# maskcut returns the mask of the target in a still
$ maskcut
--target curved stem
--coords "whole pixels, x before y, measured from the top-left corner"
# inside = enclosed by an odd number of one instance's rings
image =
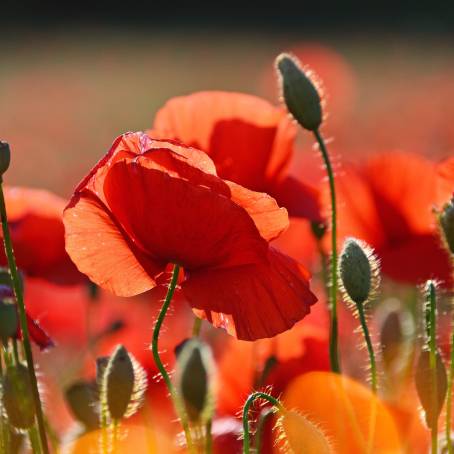
[[[152,351],[155,363],[163,378],[175,407],[175,409],[183,427],[189,452],[195,452],[190,429],[186,413],[180,398],[177,394],[169,375],[164,366],[160,358],[158,345],[160,332],[162,325],[171,302],[176,288],[180,267],[175,264],[173,270],[171,279],[166,296],[164,300],[163,305],[159,313],[153,332],[152,341]]]
[[[337,264],[338,260],[337,247],[337,212],[336,197],[334,173],[331,164],[328,152],[319,130],[314,130],[313,132],[319,145],[328,176],[329,182],[331,202],[331,245],[332,249],[331,264],[331,273],[329,298],[330,320],[330,356],[331,368],[333,372],[340,373],[340,367],[338,349],[338,326],[337,309],[338,275]]]
[[[243,409],[243,413],[242,417],[244,438],[243,443],[243,454],[250,454],[250,443],[249,422],[248,417],[249,413],[249,409],[256,399],[262,399],[267,401],[275,407],[278,411],[283,412],[284,408],[282,404],[277,399],[270,395],[266,393],[262,392],[254,392],[247,399]]]
[[[448,451],[448,454],[453,454],[454,450],[452,445],[451,436],[452,412],[452,396],[454,376],[454,326],[453,331],[451,335],[451,342],[450,349],[451,347],[450,358],[450,363],[448,381],[447,392],[446,415],[446,428],[445,426],[446,434],[446,443]]]
[[[371,387],[374,394],[378,393],[377,392],[377,378],[376,363],[375,356],[371,339],[367,324],[366,317],[365,318],[364,308],[363,304],[356,304],[357,308],[360,322],[364,336],[369,356],[370,361],[371,373]]]
[[[47,442],[43,411],[41,404],[37,381],[34,365],[29,333],[28,328],[22,288],[16,264],[8,223],[4,196],[3,189],[3,182],[0,177],[0,213],[3,235],[3,240],[13,287],[19,312],[19,317],[23,340],[24,350],[31,383],[39,436],[43,454],[49,454],[49,450]]]

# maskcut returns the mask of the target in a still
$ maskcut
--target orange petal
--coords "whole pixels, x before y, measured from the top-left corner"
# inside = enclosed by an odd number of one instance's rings
[[[240,267],[223,268],[195,271],[190,272],[188,278],[181,286],[192,307],[205,311],[206,318],[216,326],[224,328],[231,334],[242,340],[254,340],[273,336],[289,329],[298,321],[310,312],[310,306],[316,302],[316,298],[309,289],[308,272],[296,262],[270,247],[268,261]]]
[[[103,205],[101,201],[87,192],[74,196],[64,213],[64,221],[66,232],[66,247],[69,254],[81,272],[85,274],[95,283],[119,296],[130,296],[141,293],[155,286],[155,282],[152,276],[159,274],[164,268],[165,264],[155,261],[141,253],[131,244],[127,240],[120,228]]]
[[[221,177],[254,189],[262,188],[266,179],[275,178],[285,167],[289,159],[297,130],[291,123],[283,111],[273,106],[266,101],[246,94],[214,91],[195,93],[189,96],[172,98],[157,114],[152,128],[162,135],[177,139],[188,145],[197,147],[209,154],[215,162],[218,173]]]
[[[345,376],[329,372],[312,372],[300,376],[291,382],[284,394],[283,401],[286,408],[294,408],[305,415],[325,433],[337,454],[346,454],[367,452],[380,453],[401,453],[401,444],[394,420],[385,406],[369,389],[357,382]]]

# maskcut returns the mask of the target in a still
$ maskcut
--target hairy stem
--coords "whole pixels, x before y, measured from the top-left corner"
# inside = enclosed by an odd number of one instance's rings
[[[41,444],[43,454],[49,454],[49,450],[47,442],[43,411],[42,408],[34,365],[33,357],[28,328],[25,308],[22,288],[16,264],[8,223],[4,196],[2,179],[0,177],[0,213],[2,226],[4,246],[13,285],[13,287],[19,311],[19,317],[23,340],[24,351],[31,384],[38,428],[39,437]]]
[[[338,329],[337,306],[338,278],[338,273],[337,266],[338,261],[337,244],[337,216],[336,195],[334,173],[326,146],[319,130],[313,130],[314,134],[318,143],[327,172],[329,182],[331,205],[331,247],[332,251],[331,258],[331,265],[330,288],[329,298],[330,320],[330,337],[329,348],[331,368],[333,372],[340,373],[340,367],[338,349]]]

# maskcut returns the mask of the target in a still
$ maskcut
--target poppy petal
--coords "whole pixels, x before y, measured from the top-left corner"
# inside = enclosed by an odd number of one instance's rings
[[[180,263],[183,267],[191,269],[203,266],[223,266],[255,262],[266,253],[267,244],[260,236],[252,220],[245,210],[225,196],[202,184],[196,185],[192,180],[195,168],[187,166],[191,181],[171,176],[167,173],[146,167],[141,159],[129,162],[121,161],[111,167],[105,180],[104,191],[109,206],[114,216],[137,246],[158,258],[174,263]],[[200,183],[206,181],[207,185],[211,184],[213,176],[207,175],[208,179],[201,179]]]
[[[31,339],[38,345],[41,350],[45,350],[49,348],[56,346],[53,341],[50,337],[41,327],[36,321],[27,314],[26,313],[27,321],[27,325]]]
[[[73,197],[63,216],[66,232],[66,247],[69,254],[81,272],[85,274],[95,283],[119,296],[132,296],[153,288],[156,284],[152,276],[159,274],[164,268],[165,264],[154,261],[149,257],[138,251],[133,251],[135,247],[128,242],[115,222],[100,200],[92,196],[90,192],[86,191]]]
[[[254,340],[273,336],[289,329],[298,321],[310,312],[310,306],[316,302],[316,298],[309,289],[309,274],[301,265],[270,247],[268,261],[239,267],[195,271],[188,273],[188,279],[182,283],[183,292],[193,308],[205,311],[205,316],[214,326],[224,328],[231,334],[242,340]]]
[[[169,137],[180,140],[187,145],[194,146],[206,152],[215,162],[218,173],[221,177],[255,189],[263,187],[265,180],[273,177],[284,168],[289,160],[297,129],[289,120],[284,111],[257,97],[240,93],[215,92],[199,92],[188,96],[172,98],[157,114],[152,128]]]
[[[280,206],[284,206],[288,211],[290,216],[307,218],[308,219],[315,222],[322,222],[324,219],[321,213],[321,210],[318,191],[314,188],[291,176],[288,176],[274,185],[272,191],[270,192],[273,197],[275,197]]]
[[[280,208],[275,200],[267,194],[251,191],[230,181],[225,181],[229,187],[231,192],[230,196],[232,201],[244,208],[252,218],[261,235],[265,240],[270,241],[278,237],[288,227],[289,223],[287,211],[285,208]]]

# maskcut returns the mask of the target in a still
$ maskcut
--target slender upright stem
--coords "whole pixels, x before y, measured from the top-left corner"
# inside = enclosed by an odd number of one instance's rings
[[[28,431],[30,443],[32,450],[33,454],[40,454],[42,453],[40,441],[37,431],[35,426],[32,426]]]
[[[173,385],[169,375],[162,362],[159,353],[159,346],[158,346],[160,331],[167,312],[173,297],[177,284],[180,267],[175,264],[167,293],[157,319],[153,332],[152,343],[152,351],[155,363],[158,369],[161,374],[169,392],[175,407],[175,409],[183,427],[189,452],[195,452],[187,416],[180,397],[177,393]]]
[[[377,378],[376,363],[375,356],[371,339],[366,320],[363,304],[356,304],[357,308],[360,322],[365,340],[369,356],[370,361],[371,373],[371,388],[374,394],[378,393],[377,392]]]
[[[243,433],[244,437],[243,444],[243,454],[250,454],[250,442],[249,421],[248,417],[250,408],[256,399],[262,399],[267,401],[275,407],[279,412],[284,412],[285,410],[281,403],[277,399],[270,395],[266,393],[262,392],[254,392],[247,399],[243,409],[242,422],[243,420]]]
[[[19,311],[20,324],[22,333],[24,350],[30,378],[38,427],[39,437],[41,443],[43,454],[49,454],[44,421],[44,417],[40,399],[36,375],[35,371],[26,315],[22,288],[16,264],[8,223],[4,197],[2,180],[0,177],[0,214],[2,226],[4,246],[12,281],[14,291]]]
[[[438,418],[436,415],[436,410],[438,406],[437,373],[437,363],[436,330],[436,302],[435,285],[430,281],[428,288],[428,293],[427,295],[429,307],[429,321],[428,332],[429,336],[428,340],[429,346],[429,364],[432,376],[432,387],[431,391],[432,401],[432,411],[434,415],[434,420],[431,429],[431,439],[432,453],[436,454],[438,449]]]
[[[337,212],[336,197],[334,173],[332,167],[327,149],[319,130],[314,130],[313,132],[317,140],[323,159],[326,169],[329,181],[331,204],[331,246],[332,250],[331,261],[331,272],[329,300],[330,318],[330,340],[329,347],[331,367],[333,372],[340,373],[340,367],[338,349],[338,329],[337,306],[338,278],[337,261],[338,263],[337,242]]]
[[[208,420],[208,421],[205,426],[205,454],[212,454],[212,419]]]
[[[448,379],[447,391],[446,414],[446,424],[445,428],[446,432],[446,443],[448,451],[448,454],[453,454],[454,450],[451,439],[452,410],[452,398],[454,375],[454,325],[452,328],[451,340],[450,349],[451,347],[450,358],[450,363]]]

